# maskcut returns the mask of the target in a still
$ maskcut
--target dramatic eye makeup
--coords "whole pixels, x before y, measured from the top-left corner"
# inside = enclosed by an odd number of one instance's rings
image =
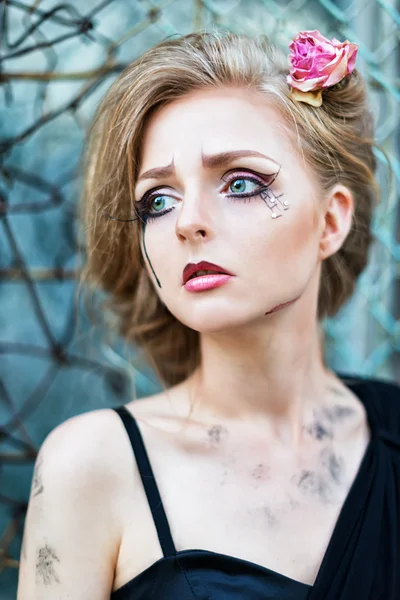
[[[279,174],[279,170],[273,173],[267,174],[263,174],[250,169],[242,169],[236,168],[226,172],[221,179],[225,184],[219,192],[224,192],[226,198],[235,201],[250,201],[260,197],[264,198],[269,195],[275,197],[270,187]],[[165,215],[174,210],[177,200],[172,196],[168,194],[168,187],[164,186],[160,186],[144,193],[141,199],[135,202],[135,209],[139,218],[146,223],[154,220]]]
[[[248,169],[244,170],[233,169],[227,173],[221,179],[228,184],[228,189],[229,193],[225,196],[234,200],[247,198],[250,199],[259,197],[262,192],[267,192],[279,173],[279,171],[269,174],[262,174]],[[252,189],[251,185],[246,185],[247,182],[257,187]]]

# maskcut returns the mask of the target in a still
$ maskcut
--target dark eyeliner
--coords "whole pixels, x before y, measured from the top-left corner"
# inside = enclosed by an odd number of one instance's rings
[[[225,194],[230,199],[237,200],[244,200],[258,197],[262,193],[272,193],[269,189],[272,184],[278,176],[280,169],[276,173],[264,174],[258,173],[250,169],[241,170],[238,166],[225,173],[221,180],[228,184],[238,179],[244,179],[253,183],[257,184],[259,188],[250,193],[244,194],[237,193]],[[157,213],[151,213],[150,208],[151,200],[159,195],[167,195],[156,193],[161,190],[166,188],[160,187],[151,189],[144,193],[140,200],[135,202],[135,211],[140,220],[145,223],[150,222],[172,211],[176,207],[171,207]],[[264,178],[273,177],[268,183],[264,183]],[[228,174],[235,174],[237,175],[227,179]]]
[[[137,200],[135,209],[140,219],[146,222],[151,221],[166,214],[175,208],[171,207],[160,212],[155,214],[150,212],[150,204],[152,199],[160,195],[166,195],[157,193],[158,190],[165,189],[161,187],[161,188],[152,189],[144,193],[140,200]]]
[[[233,194],[233,193],[225,195],[230,199],[242,199],[249,198],[249,199],[258,197],[263,192],[269,192],[270,187],[276,179],[279,173],[279,170],[274,173],[262,175],[249,169],[243,170],[241,174],[237,172],[241,169],[233,169],[221,179],[226,183],[229,184],[234,181],[241,179],[249,181],[258,185],[258,189],[254,190],[253,192],[241,194],[239,193]],[[272,179],[267,183],[262,179],[266,177],[272,177]],[[230,173],[236,173],[236,175],[230,178],[225,177]],[[246,174],[248,173],[253,173],[256,177]]]

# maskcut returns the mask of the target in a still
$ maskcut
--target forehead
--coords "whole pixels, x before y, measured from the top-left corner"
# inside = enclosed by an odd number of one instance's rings
[[[173,155],[176,163],[180,158],[199,157],[201,153],[210,154],[244,148],[248,148],[267,154],[281,164],[287,152],[292,152],[288,131],[278,110],[260,93],[240,88],[199,89],[156,110],[151,116],[145,126],[141,150],[141,165],[144,169],[169,163]]]

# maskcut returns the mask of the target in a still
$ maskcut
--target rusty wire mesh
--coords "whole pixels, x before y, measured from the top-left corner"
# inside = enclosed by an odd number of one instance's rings
[[[378,155],[384,203],[376,212],[374,224],[376,243],[368,268],[361,278],[354,299],[336,319],[327,322],[329,363],[335,368],[399,378],[400,319],[399,300],[399,268],[400,260],[398,186],[399,179],[398,108],[399,15],[393,1],[381,0],[333,3],[329,0],[293,0],[289,2],[266,0],[169,0],[159,1],[89,0],[58,3],[53,0],[3,0],[0,4],[2,110],[0,152],[0,257],[0,326],[0,417],[0,599],[15,597],[22,529],[34,461],[42,441],[52,428],[74,414],[128,400],[134,392],[141,396],[157,390],[157,383],[147,365],[131,365],[131,351],[117,341],[113,344],[104,343],[101,330],[91,329],[83,314],[79,330],[75,318],[80,309],[74,301],[81,256],[76,233],[76,204],[80,189],[79,158],[85,134],[96,105],[114,77],[141,52],[167,36],[217,26],[248,33],[266,32],[282,45],[300,30],[319,28],[326,36],[351,39],[360,45],[359,67],[368,79],[376,115],[378,140],[390,157],[393,183],[389,190],[389,176],[384,157]]]

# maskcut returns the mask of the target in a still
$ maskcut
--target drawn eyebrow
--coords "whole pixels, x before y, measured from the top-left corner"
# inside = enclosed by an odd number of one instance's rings
[[[272,158],[257,151],[251,150],[236,150],[234,151],[229,151],[211,155],[206,155],[202,154],[202,163],[204,167],[208,169],[225,167],[237,158],[250,157],[257,157],[266,159],[274,163],[279,167],[280,165]],[[138,177],[137,182],[147,179],[160,179],[170,177],[174,172],[174,159],[170,164],[162,167],[156,167],[145,172]]]
[[[234,160],[238,158],[249,157],[257,157],[265,159],[275,163],[279,167],[280,167],[279,163],[278,163],[270,157],[261,153],[257,151],[251,150],[237,150],[220,153],[213,155],[202,155],[202,163],[204,167],[209,168],[213,168],[224,167]]]
[[[160,179],[168,177],[174,173],[174,166],[173,161],[169,165],[162,167],[156,167],[145,172],[138,177],[137,182],[147,179]]]

